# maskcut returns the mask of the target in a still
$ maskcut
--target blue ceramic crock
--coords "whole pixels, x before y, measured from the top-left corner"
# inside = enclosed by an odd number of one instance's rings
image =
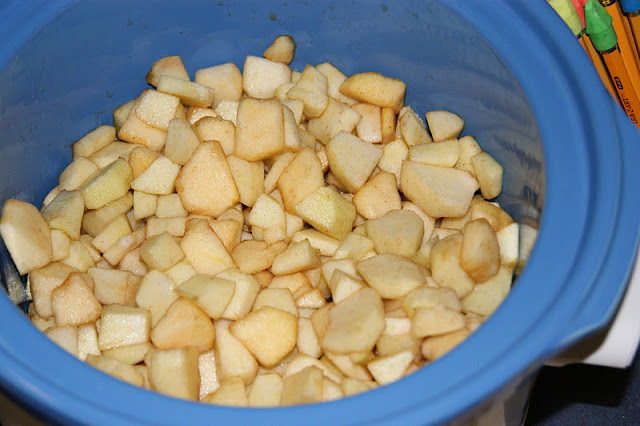
[[[506,301],[476,333],[446,356],[402,380],[367,393],[332,402],[287,408],[259,409],[219,407],[173,399],[122,383],[76,360],[43,336],[5,294],[0,294],[0,391],[47,422],[70,424],[436,424],[467,421],[535,373],[546,359],[608,323],[621,299],[635,255],[639,229],[640,135],[602,86],[583,50],[546,2],[465,0],[341,1],[140,1],[57,1],[3,1],[0,12],[0,199],[17,198],[39,204],[71,157],[71,143],[98,125],[112,123],[111,110],[138,95],[145,86],[144,76],[155,59],[178,53],[191,73],[200,68],[231,61],[241,66],[246,54],[260,55],[278,34],[292,34],[298,45],[293,68],[330,61],[347,74],[373,70],[408,82],[407,102],[421,113],[434,109],[450,109],[466,119],[466,134],[470,134],[505,166],[505,189],[498,201],[518,220],[540,230],[528,263]],[[2,246],[3,283],[17,279],[6,251]]]

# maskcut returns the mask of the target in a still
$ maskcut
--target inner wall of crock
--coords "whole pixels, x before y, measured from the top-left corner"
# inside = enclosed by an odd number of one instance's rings
[[[503,194],[497,200],[516,220],[535,225],[539,222],[544,201],[545,180],[542,150],[534,116],[518,84],[503,63],[479,35],[444,6],[435,1],[412,0],[381,3],[376,1],[348,2],[201,2],[197,1],[132,3],[123,0],[106,2],[85,1],[72,7],[41,30],[0,73],[0,199],[19,198],[40,205],[43,198],[57,183],[57,176],[71,160],[71,143],[100,124],[112,124],[112,109],[140,94],[146,86],[144,76],[154,61],[166,55],[180,55],[192,77],[196,69],[232,61],[241,68],[246,55],[260,55],[278,34],[291,34],[298,44],[292,67],[301,71],[307,63],[314,65],[329,60],[348,75],[364,71],[375,71],[406,81],[408,88],[406,100],[420,116],[432,109],[449,109],[467,120],[464,135],[471,135],[505,167]],[[16,277],[10,259],[3,245],[1,257],[4,286]]]

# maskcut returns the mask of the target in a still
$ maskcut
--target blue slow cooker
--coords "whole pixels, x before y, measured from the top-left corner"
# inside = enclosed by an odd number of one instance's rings
[[[636,253],[640,219],[640,166],[640,133],[610,96],[574,36],[546,2],[465,0],[327,1],[130,1],[14,0],[0,5],[0,199],[19,198],[39,205],[71,157],[71,143],[99,124],[112,124],[111,110],[137,96],[145,85],[143,77],[152,62],[166,55],[180,55],[189,71],[226,62],[241,65],[246,54],[260,55],[277,34],[292,34],[298,46],[292,67],[302,70],[307,63],[332,62],[346,74],[373,70],[408,82],[407,102],[418,112],[448,108],[466,119],[465,134],[475,135],[480,144],[505,166],[504,189],[498,201],[515,219],[537,232],[536,244],[510,295],[492,317],[462,344],[441,359],[399,381],[370,392],[332,402],[284,408],[262,409],[220,407],[170,398],[122,383],[73,358],[41,334],[6,294],[0,294],[0,391],[15,403],[47,423],[94,424],[433,424],[468,422],[525,385],[546,359],[609,323],[623,294]],[[19,278],[2,246],[2,279],[6,289]]]

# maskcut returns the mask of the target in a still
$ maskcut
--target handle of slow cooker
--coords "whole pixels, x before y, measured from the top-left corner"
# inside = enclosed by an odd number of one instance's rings
[[[562,348],[570,348],[547,364],[556,365],[577,362],[623,368],[632,364],[640,339],[640,310],[636,309],[640,301],[640,263],[637,259],[638,239],[628,239],[609,255],[620,262],[614,262],[616,267],[603,270],[600,277],[589,294],[589,301],[570,323],[564,334],[565,338],[561,343]],[[640,179],[640,168],[637,164],[640,160],[640,130],[611,97],[613,114],[621,146],[622,177],[621,182],[620,217],[618,223],[621,229],[638,229],[640,225],[640,191],[636,190]]]

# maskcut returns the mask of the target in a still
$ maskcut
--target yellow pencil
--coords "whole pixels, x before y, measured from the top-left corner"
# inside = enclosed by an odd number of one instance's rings
[[[585,7],[586,30],[595,47],[600,53],[611,77],[623,107],[630,119],[639,127],[640,101],[633,88],[633,84],[625,66],[622,54],[618,45],[618,39],[612,25],[612,17],[597,0],[588,0]]]
[[[617,0],[599,0],[600,3],[612,18],[612,25],[617,37],[619,49],[627,72],[631,79],[631,83],[637,97],[640,98],[640,58],[638,58],[638,53],[631,31],[629,24],[624,16]]]

